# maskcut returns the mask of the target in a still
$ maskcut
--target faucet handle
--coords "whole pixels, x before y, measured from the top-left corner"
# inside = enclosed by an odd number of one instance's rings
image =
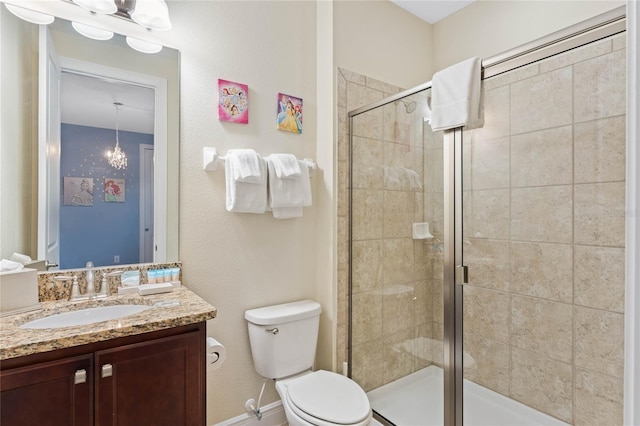
[[[71,301],[80,299],[82,296],[79,289],[78,278],[74,274],[73,279],[73,281],[71,289],[71,291],[69,299]]]
[[[60,276],[55,276],[51,278],[55,281],[63,281],[72,280],[76,277],[74,276],[62,275]]]
[[[110,295],[110,291],[107,279],[108,274],[106,273],[107,272],[103,273],[101,282],[100,291],[99,291],[97,296],[100,297],[106,297]]]
[[[125,272],[121,270],[117,270],[108,273],[106,272],[103,273],[102,278],[100,290],[98,296],[101,297],[105,297],[110,295],[110,288],[108,282],[108,277],[113,277],[120,276]]]

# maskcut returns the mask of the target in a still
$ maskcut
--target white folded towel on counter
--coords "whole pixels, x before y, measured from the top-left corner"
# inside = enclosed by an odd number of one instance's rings
[[[226,192],[226,208],[228,212],[245,213],[265,213],[268,204],[267,191],[267,168],[266,161],[261,157],[257,155],[257,163],[259,172],[248,182],[235,178],[241,174],[236,168],[240,167],[239,162],[234,160],[236,150],[230,150],[227,154],[225,164]]]
[[[226,163],[231,163],[234,171],[233,177],[235,181],[247,183],[261,183],[264,177],[264,175],[261,170],[260,162],[261,158],[253,149],[233,149],[228,151],[226,158]]]
[[[296,177],[280,178],[276,174],[274,162],[270,155],[267,159],[269,178],[268,187],[269,191],[269,204],[273,211],[274,217],[281,219],[297,217],[302,217],[302,207],[307,207],[312,205],[312,197],[308,166],[304,163],[297,161],[300,169],[300,176]]]
[[[296,178],[301,176],[301,170],[299,162],[294,154],[272,154],[268,157],[273,164],[275,171],[277,177],[281,179],[288,178]]]
[[[463,126],[477,122],[480,114],[481,74],[481,59],[474,57],[449,67],[434,74],[432,81],[431,126],[433,131],[444,130]]]

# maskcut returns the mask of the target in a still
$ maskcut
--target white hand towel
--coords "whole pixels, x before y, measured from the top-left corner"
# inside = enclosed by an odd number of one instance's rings
[[[236,167],[236,163],[232,161],[225,161],[225,167],[226,189],[226,207],[227,211],[241,213],[265,213],[267,206],[267,169],[266,162],[259,156],[258,161],[262,183],[248,183],[235,180]]]
[[[275,171],[277,177],[281,179],[286,178],[295,178],[300,177],[301,171],[299,163],[295,155],[289,154],[271,154],[269,157],[273,163]]]
[[[478,121],[480,108],[481,62],[479,58],[475,57],[447,68],[435,74],[432,81],[431,126],[434,131],[444,130],[463,126]]]
[[[275,172],[275,167],[270,157],[267,158],[269,174],[269,205],[274,208],[306,207],[312,205],[312,199],[308,167],[303,163],[299,164],[301,172],[300,177],[294,178],[278,178]]]
[[[301,217],[303,216],[303,207],[289,207],[285,208],[272,208],[273,217],[277,219],[287,219]]]
[[[234,149],[228,151],[226,157],[226,163],[233,163],[233,167],[234,173],[233,177],[236,182],[263,184],[265,177],[261,171],[260,164],[261,157],[252,149]]]

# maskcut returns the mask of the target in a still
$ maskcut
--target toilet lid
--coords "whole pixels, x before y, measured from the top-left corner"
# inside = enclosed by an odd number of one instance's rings
[[[289,383],[287,393],[289,399],[298,409],[311,416],[331,423],[342,424],[354,424],[363,420],[370,414],[370,404],[364,391],[352,380],[344,376],[323,370],[319,370],[311,374],[306,375],[294,380]]]

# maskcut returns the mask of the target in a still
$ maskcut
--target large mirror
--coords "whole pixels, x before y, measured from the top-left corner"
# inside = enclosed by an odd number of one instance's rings
[[[145,54],[132,50],[119,34],[109,41],[95,41],[76,33],[70,22],[57,18],[53,24],[41,27],[20,20],[2,7],[0,11],[2,54],[0,82],[3,95],[1,100],[2,146],[0,160],[2,191],[0,209],[0,256],[5,259],[15,252],[59,265],[62,269],[83,267],[90,259],[96,266],[178,260],[179,51],[165,47],[157,54]],[[127,159],[127,166],[117,170],[108,161],[107,152],[114,149],[117,140]],[[48,86],[46,90],[39,89],[45,76]]]

